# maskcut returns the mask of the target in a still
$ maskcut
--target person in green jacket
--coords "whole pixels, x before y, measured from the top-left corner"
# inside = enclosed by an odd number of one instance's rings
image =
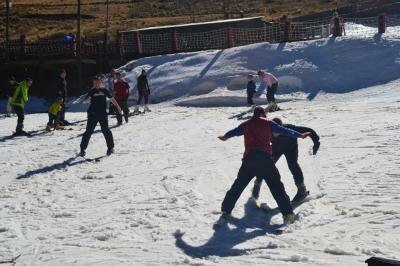
[[[11,99],[11,103],[10,104],[14,110],[18,117],[15,135],[28,135],[28,133],[24,131],[23,132],[24,110],[25,105],[28,100],[28,93],[29,87],[33,84],[33,80],[29,78],[27,78],[27,79],[19,83],[19,84],[16,88]]]

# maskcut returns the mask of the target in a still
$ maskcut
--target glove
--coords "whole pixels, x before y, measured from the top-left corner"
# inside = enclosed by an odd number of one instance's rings
[[[222,140],[220,141],[225,141],[227,139],[223,136],[218,136],[218,139]]]
[[[320,144],[320,142],[318,141],[314,143],[313,150],[313,155],[316,155],[318,150],[319,150]]]
[[[306,132],[302,134],[301,133],[301,138],[304,139],[312,134],[310,133],[312,132]]]

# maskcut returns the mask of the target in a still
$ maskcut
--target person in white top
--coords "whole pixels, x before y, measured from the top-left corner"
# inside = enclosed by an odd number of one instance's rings
[[[267,88],[267,99],[268,103],[267,110],[270,111],[274,111],[279,110],[279,109],[276,103],[275,96],[278,86],[278,79],[272,74],[262,70],[258,70],[257,75],[258,73],[259,78],[266,84]]]

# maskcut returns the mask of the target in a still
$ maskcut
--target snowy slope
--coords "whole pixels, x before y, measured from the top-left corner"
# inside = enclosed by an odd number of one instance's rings
[[[165,56],[142,59],[125,67],[133,85],[136,74],[144,65],[151,66],[150,80],[155,95],[170,89],[176,93],[171,101],[152,106],[154,110],[151,114],[133,117],[127,125],[112,128],[116,145],[116,154],[96,162],[85,162],[75,157],[85,125],[86,113],[67,113],[67,119],[80,122],[73,130],[37,135],[32,138],[7,138],[15,126],[16,118],[0,119],[0,261],[22,254],[16,265],[365,265],[364,260],[373,255],[399,259],[400,209],[399,135],[400,87],[399,39],[389,35],[378,42],[373,38],[347,38],[290,44],[282,48],[277,45],[260,44],[226,50]],[[228,228],[214,231],[211,226],[217,219],[221,201],[233,181],[240,166],[244,142],[240,137],[221,143],[216,137],[242,122],[229,117],[244,110],[238,102],[244,91],[226,89],[230,80],[261,67],[277,71],[279,77],[290,76],[286,93],[278,96],[284,111],[276,114],[286,122],[313,127],[321,136],[321,149],[317,156],[310,156],[311,140],[301,140],[299,158],[312,199],[298,208],[299,220],[280,236],[270,233],[283,221],[279,213],[269,216],[252,208],[247,203],[251,186],[244,192],[232,214],[237,218]],[[104,155],[106,149],[103,137],[99,131],[92,138],[87,153],[90,158]],[[26,130],[39,130],[45,126],[48,114],[31,114],[26,116]],[[290,197],[295,194],[295,187],[284,158],[277,164]],[[217,84],[218,89],[206,95],[189,95],[195,87],[207,81]],[[262,189],[262,201],[275,205],[265,184]],[[320,93],[310,101],[304,96],[322,90],[332,93]],[[288,88],[292,81],[299,79],[302,86]],[[212,105],[202,98],[215,99]],[[185,107],[192,106],[214,106],[207,108]],[[117,122],[111,118],[110,126]]]

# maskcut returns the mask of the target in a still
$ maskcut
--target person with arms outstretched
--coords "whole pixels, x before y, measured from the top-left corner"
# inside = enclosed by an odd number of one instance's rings
[[[222,203],[221,209],[222,213],[222,218],[229,219],[232,211],[238,199],[245,188],[254,177],[260,178],[265,180],[283,216],[284,223],[292,223],[294,220],[294,215],[290,200],[280,179],[280,175],[271,157],[272,153],[271,141],[273,133],[279,133],[294,138],[306,138],[311,133],[301,133],[283,127],[266,118],[265,110],[258,105],[254,110],[253,117],[249,120],[243,123],[236,128],[217,138],[223,141],[235,136],[244,136],[244,143],[245,149],[241,166],[236,179],[230,189],[227,193]]]
[[[116,107],[120,115],[121,113],[121,109],[116,101],[108,90],[102,87],[102,78],[96,75],[93,79],[93,87],[86,96],[85,100],[90,99],[90,105],[87,112],[88,116],[86,131],[84,132],[80,146],[80,156],[85,156],[86,152],[85,151],[87,147],[92,134],[97,124],[100,123],[101,129],[106,141],[107,145],[107,155],[111,155],[114,151],[114,142],[112,133],[109,128],[108,124],[107,109],[107,98],[110,98],[113,103]]]

